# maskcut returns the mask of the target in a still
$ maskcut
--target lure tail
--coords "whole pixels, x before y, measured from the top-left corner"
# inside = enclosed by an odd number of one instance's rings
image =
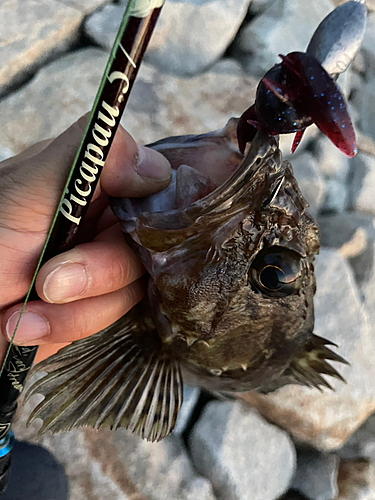
[[[182,401],[183,383],[178,362],[163,350],[152,321],[147,315],[143,306],[138,305],[114,324],[92,336],[69,345],[35,367],[34,371],[43,371],[48,373],[32,385],[27,394],[27,399],[36,393],[41,394],[46,398],[31,412],[28,423],[39,417],[44,421],[39,433],[49,430],[56,432],[82,426],[102,427],[114,429],[121,427],[128,428],[147,440],[158,441],[172,432]]]

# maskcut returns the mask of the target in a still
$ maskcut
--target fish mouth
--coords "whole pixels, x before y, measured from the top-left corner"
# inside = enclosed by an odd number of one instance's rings
[[[301,193],[293,175],[293,171],[289,162],[283,160],[278,144],[277,136],[270,136],[259,131],[254,138],[247,153],[235,171],[220,185],[216,188],[204,183],[197,169],[181,164],[175,173],[174,182],[163,191],[144,199],[112,199],[111,204],[113,211],[119,219],[123,231],[131,234],[132,239],[138,246],[153,252],[163,252],[186,243],[198,238],[202,245],[202,238],[206,240],[208,247],[210,236],[215,239],[216,246],[220,246],[224,238],[248,217],[255,214],[262,218],[272,217],[277,212],[283,221],[284,226],[291,222],[295,241],[286,242],[286,246],[299,252],[305,257],[306,251],[303,239],[298,230],[308,205]],[[189,183],[200,182],[204,190],[209,191],[194,201],[189,201],[181,208],[176,208],[178,172],[185,175],[185,188],[189,191]],[[265,219],[262,224],[268,225]],[[272,244],[280,244],[275,240]],[[185,174],[181,172],[185,167]]]
[[[245,204],[257,202],[265,206],[271,201],[280,182],[283,177],[283,163],[276,139],[258,131],[246,155],[236,171],[222,184],[207,195],[191,204],[186,208],[182,209],[168,210],[161,212],[144,212],[139,217],[139,225],[160,230],[181,230],[192,226],[199,220],[207,216],[211,217],[215,216],[219,217],[223,214],[232,216],[244,209]],[[258,196],[253,196],[256,192],[261,194],[261,201]]]

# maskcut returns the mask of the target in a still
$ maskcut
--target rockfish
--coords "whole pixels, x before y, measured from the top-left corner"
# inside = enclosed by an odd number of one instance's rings
[[[111,428],[126,427],[151,441],[160,440],[172,431],[181,405],[184,381],[200,385],[212,391],[237,392],[253,390],[269,391],[287,383],[298,383],[310,386],[329,385],[321,373],[342,378],[326,360],[345,361],[326,347],[331,342],[314,335],[313,296],[316,288],[313,262],[319,248],[319,231],[315,220],[305,211],[308,206],[299,189],[289,162],[283,160],[275,137],[258,132],[244,157],[236,145],[237,119],[231,119],[223,130],[203,135],[168,138],[151,145],[169,159],[174,169],[171,183],[165,190],[144,199],[112,199],[112,207],[150,276],[147,297],[113,325],[88,338],[73,343],[38,365],[38,369],[48,373],[33,385],[29,394],[39,393],[45,396],[29,419],[42,418],[42,430],[58,431],[86,425]]]

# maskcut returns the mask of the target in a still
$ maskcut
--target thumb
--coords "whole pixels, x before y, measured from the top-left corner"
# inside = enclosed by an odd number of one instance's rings
[[[8,226],[10,220],[12,224],[11,229],[19,231],[29,231],[32,220],[32,231],[45,233],[48,229],[79,146],[89,115],[85,115],[54,140],[35,145],[19,155],[0,164],[0,227]],[[159,153],[143,146],[138,146],[130,135],[120,126],[116,134],[100,180],[101,185],[110,196],[146,196],[165,188],[170,183],[171,169],[168,160]]]
[[[147,147],[137,145],[133,138],[120,126],[117,132],[101,176],[100,182],[101,186],[108,195],[115,197],[141,197],[150,195],[168,186],[171,178],[171,167],[169,162],[162,154]]]

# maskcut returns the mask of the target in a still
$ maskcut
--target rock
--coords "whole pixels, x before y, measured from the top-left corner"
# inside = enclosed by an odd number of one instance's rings
[[[242,68],[240,64],[237,60],[229,58],[221,59],[211,67],[209,71],[214,74],[234,76],[243,77],[243,72]]]
[[[337,478],[339,462],[338,456],[333,454],[323,454],[311,449],[297,448],[297,469],[292,484],[292,488],[298,491],[311,500],[332,500],[337,493]]]
[[[134,482],[146,497],[158,500],[173,498],[184,500],[193,500],[197,498],[204,500],[215,500],[210,482],[196,474],[180,438],[171,436],[158,443],[149,443],[128,432],[122,431],[117,431],[110,440],[116,447],[119,459],[126,469],[130,480]],[[111,455],[107,455],[102,463],[109,461]],[[101,443],[95,440],[99,449]]]
[[[192,75],[201,72],[216,61],[225,51],[236,34],[246,14],[249,2],[245,0],[197,0],[188,2],[179,0],[175,0],[165,3],[147,52],[146,60],[165,72],[180,75]],[[111,5],[96,13],[88,19],[85,27],[86,33],[100,45],[109,50],[112,45],[124,11],[124,6]]]
[[[375,214],[375,199],[374,195],[375,191],[375,156],[369,155],[360,152],[353,160],[352,165],[352,177],[350,185],[350,207],[355,210]]]
[[[266,10],[272,6],[272,4],[277,0],[252,0],[250,4],[249,12],[253,15],[259,15],[266,11]]]
[[[326,188],[325,192],[326,196],[322,205],[322,210],[332,212],[342,212],[347,208],[348,202],[348,191],[347,182],[350,166],[349,159],[332,144],[327,137],[320,136],[319,140],[313,143],[313,148],[314,154],[317,159],[317,164]]]
[[[192,458],[197,471],[212,482],[216,496],[220,500],[273,500],[283,493],[287,489],[293,474],[295,465],[295,449],[287,434],[276,427],[267,423],[254,411],[245,408],[238,402],[211,402],[206,407],[195,427],[190,438],[190,445]]]
[[[329,0],[322,0],[318,2],[306,2],[302,4],[299,0],[282,0],[273,3],[261,16],[255,18],[240,33],[237,47],[240,52],[244,53],[243,61],[249,74],[261,76],[279,61],[277,54],[287,54],[293,51],[305,51],[312,35],[318,25],[327,14],[333,10],[333,3]]]
[[[359,151],[370,155],[375,156],[375,143],[373,139],[367,135],[364,134],[358,131],[357,136],[357,141],[358,149]]]
[[[224,74],[220,73],[221,61],[216,69],[216,65],[209,71],[202,75],[190,78],[180,78],[161,73],[157,69],[145,64],[142,67],[122,123],[138,141],[149,142],[172,135],[193,134],[203,133],[223,127],[231,116],[239,116],[254,101],[256,86],[255,79],[243,76]]]
[[[371,415],[367,421],[352,435],[343,448],[338,451],[339,456],[346,459],[359,459],[363,458],[375,460],[375,415]]]
[[[375,76],[375,12],[372,12],[368,17],[366,31],[361,50],[361,55],[364,60],[364,66],[365,72],[361,75],[363,76],[359,90],[353,94],[352,98],[353,106],[358,110],[358,119],[357,124],[361,131],[375,139],[375,118],[374,120],[375,110],[374,106],[375,100],[375,87],[373,83]]]
[[[375,324],[375,220],[373,215],[357,212],[328,217],[320,217],[319,221],[321,228],[321,236],[322,244],[331,247],[337,248],[342,255],[347,258],[352,269],[359,288],[361,300],[368,316],[370,325]]]
[[[40,70],[32,81],[2,101],[2,116],[7,127],[0,139],[0,147],[6,147],[17,153],[37,142],[58,135],[91,108],[107,59],[107,54],[97,49],[86,49],[63,57]]]
[[[216,500],[210,482],[196,474],[180,438],[172,435],[158,443],[150,443],[125,430],[112,431],[84,428],[56,434],[47,433],[38,438],[36,434],[37,422],[27,429],[25,423],[30,409],[35,403],[31,402],[23,410],[13,429],[19,439],[26,439],[39,444],[48,449],[62,465],[68,478],[70,493],[69,500],[80,500],[84,499],[97,500],[154,500]]]
[[[96,12],[87,19],[84,25],[85,33],[94,41],[99,45],[109,51],[111,50],[113,44],[126,8],[121,5],[106,5],[103,9]]]
[[[338,344],[337,352],[350,362],[350,366],[336,365],[335,367],[346,380],[347,384],[329,378],[329,383],[334,387],[335,393],[323,388],[321,392],[301,386],[293,385],[286,386],[273,393],[265,395],[250,393],[239,395],[255,408],[270,421],[289,431],[297,440],[304,442],[322,451],[331,451],[340,448],[375,409],[375,388],[373,382],[375,375],[375,367],[373,362],[374,338],[369,328],[367,316],[362,305],[352,271],[343,257],[335,250],[322,249],[316,261],[317,292],[315,299],[315,333]]]
[[[198,401],[200,393],[200,389],[197,387],[188,386],[187,384],[184,384],[183,399],[183,404],[179,412],[176,424],[173,433],[180,435],[184,432]]]
[[[109,3],[112,0],[64,0],[64,3],[83,12],[85,15],[90,14],[96,10],[97,9],[104,6],[104,5]]]
[[[360,239],[358,230],[363,230],[366,234],[366,238],[375,238],[375,228],[373,224],[374,217],[370,214],[354,212],[347,212],[333,215],[320,215],[318,218],[320,228],[321,246],[338,249],[343,256],[349,259],[362,253],[365,247]],[[352,247],[349,249],[348,243]]]
[[[310,206],[309,211],[311,214],[315,216],[319,210],[323,201],[325,194],[325,185],[316,160],[312,154],[308,152],[303,152],[302,154],[291,160],[296,179],[303,194]]]
[[[321,245],[326,247],[337,248],[341,255],[347,259],[353,271],[355,279],[361,292],[362,290],[362,285],[375,279],[373,275],[374,259],[374,250],[373,245],[375,238],[375,234],[374,217],[369,214],[359,213],[349,213],[345,213],[318,217],[321,234]],[[368,307],[366,312],[371,313]],[[363,300],[363,293],[361,297]]]
[[[0,95],[7,93],[13,85],[18,85],[35,71],[39,67],[48,60],[56,56],[71,46],[78,38],[79,28],[83,18],[83,12],[62,2],[53,0],[2,0],[0,7],[0,18],[2,22],[0,50]]]
[[[189,79],[173,77],[159,72],[156,68],[146,64],[142,65],[123,118],[122,123],[138,142],[149,143],[167,136],[194,133],[198,134],[223,127],[230,117],[240,115],[254,99],[256,81],[248,77],[220,73],[223,62],[206,74]],[[90,48],[65,56],[42,69],[31,82],[2,101],[2,119],[7,125],[0,137],[0,148],[7,148],[17,153],[34,143],[60,133],[91,108],[107,59],[107,54],[98,49]]]
[[[9,148],[5,147],[0,147],[0,161],[6,160],[7,159],[13,156],[14,156],[14,152]]]
[[[375,497],[375,463],[367,460],[342,460],[340,464],[338,479],[339,494],[332,500],[373,500]]]

